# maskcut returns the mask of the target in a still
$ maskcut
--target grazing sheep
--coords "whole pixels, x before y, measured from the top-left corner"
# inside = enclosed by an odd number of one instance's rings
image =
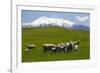
[[[68,43],[65,43],[66,46],[69,46],[70,43],[66,42]]]
[[[69,41],[71,42],[66,42],[65,45],[65,52],[71,52],[73,50],[75,46],[74,45],[74,41]]]
[[[79,45],[80,44],[80,40],[76,41],[75,40],[74,45]]]
[[[61,43],[57,45],[57,52],[66,52],[67,51],[66,46],[64,43]]]
[[[52,53],[56,53],[57,51],[57,47],[53,47],[51,50]]]
[[[72,41],[64,43],[56,44],[58,45],[50,44],[43,44],[43,53],[50,52],[55,53],[59,52],[58,53],[62,52],[66,53],[64,52],[72,52],[73,50],[76,51],[79,47],[79,45],[80,41],[78,40],[79,41],[74,41],[76,42]]]
[[[47,51],[56,52],[55,49],[56,51],[56,45],[52,44],[43,44],[43,53],[46,53]]]
[[[26,51],[33,49],[36,47],[34,44],[27,44],[27,48]]]
[[[76,51],[79,47],[79,45],[74,45],[74,46],[73,50]]]
[[[67,47],[67,52],[71,52],[73,49],[73,45],[70,43]]]
[[[69,51],[67,49],[70,44],[71,43],[67,42],[65,44],[65,52]]]
[[[74,49],[75,51],[79,48],[80,40],[79,40],[75,42],[74,45]]]
[[[69,44],[67,42],[66,47],[68,52],[71,52],[72,50],[76,51],[79,47],[80,40],[79,42],[79,40],[77,41],[73,42],[75,41],[70,41]]]

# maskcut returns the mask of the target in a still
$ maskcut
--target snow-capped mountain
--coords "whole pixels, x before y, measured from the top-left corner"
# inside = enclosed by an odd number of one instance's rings
[[[44,16],[42,17],[41,17],[35,20],[30,23],[24,23],[23,22],[22,27],[36,27],[43,26],[41,27],[46,26],[62,26],[67,28],[71,28],[74,24],[74,23],[68,20],[66,20],[62,18],[49,18]]]
[[[62,18],[49,18],[44,16],[42,17],[41,17],[35,20],[30,23],[23,23],[22,26],[23,28],[27,28],[25,27],[29,28],[32,27],[30,28],[35,27],[43,26],[42,27],[54,26],[58,26],[63,27],[67,29],[68,28],[73,29],[82,30],[89,31],[89,27],[88,26],[80,25],[74,23],[68,20],[66,20]]]
[[[62,26],[71,27],[75,24],[74,23],[68,20],[67,20],[60,18],[52,18],[44,17],[45,16],[41,17],[33,21],[32,24],[33,27],[44,26]]]

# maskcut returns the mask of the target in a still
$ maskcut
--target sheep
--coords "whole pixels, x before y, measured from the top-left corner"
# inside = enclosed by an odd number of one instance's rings
[[[80,40],[76,41],[75,40],[74,47],[74,51],[75,51],[79,48]]]
[[[74,45],[79,45],[80,44],[80,40],[76,41],[75,40]]]
[[[46,53],[47,51],[56,52],[55,49],[56,51],[56,45],[52,44],[43,44],[43,53]]]
[[[71,42],[66,42],[65,45],[65,50],[66,52],[70,52],[75,48],[74,41],[69,41]]]
[[[61,44],[57,44],[56,50],[58,51],[56,52],[65,52],[65,47],[64,43],[59,43]]]
[[[66,42],[65,45],[68,46],[69,46],[70,43]]]
[[[74,46],[73,50],[76,51],[79,47],[79,45],[74,45]]]
[[[68,52],[70,52],[74,50],[75,52],[79,47],[80,40],[79,40],[77,41],[73,42],[75,41],[70,41],[69,44],[67,42],[66,47]]]
[[[71,43],[67,42],[65,44],[65,52],[69,51],[67,49],[70,44]]]
[[[33,44],[27,44],[26,52],[27,51],[28,51],[35,48],[37,46]]]

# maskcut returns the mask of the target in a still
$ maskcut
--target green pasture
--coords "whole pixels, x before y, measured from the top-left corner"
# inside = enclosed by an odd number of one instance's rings
[[[45,27],[29,28],[22,28],[22,62],[37,62],[50,61],[54,61],[69,60],[82,60],[89,59],[90,57],[90,33],[87,31],[83,31],[71,29],[67,29],[60,27],[56,27],[56,26],[54,27]],[[57,44],[61,43],[61,42],[63,43],[71,41],[78,41],[76,40],[80,40],[80,42],[79,49],[77,51],[73,51],[70,53],[57,53],[53,54],[49,52],[45,54],[44,52],[43,54],[43,50],[42,46],[43,44],[47,44],[52,43],[56,45]],[[28,43],[35,44],[36,46],[36,48],[29,51],[24,50],[28,47],[27,46]]]

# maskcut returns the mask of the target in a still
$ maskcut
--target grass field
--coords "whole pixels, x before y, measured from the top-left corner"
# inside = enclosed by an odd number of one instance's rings
[[[69,29],[65,29],[61,27],[49,27],[45,28],[45,27],[43,28],[40,27],[36,28],[22,28],[22,62],[33,62],[48,61],[53,61],[68,60],[80,60],[89,59],[90,57],[90,41],[89,37],[90,33],[86,31],[82,31]],[[54,54],[48,53],[44,54],[42,50],[42,44],[49,43],[58,44],[62,42],[64,42],[62,43],[67,42],[73,40],[72,41],[80,40],[79,50],[71,52],[72,53],[58,53]],[[26,51],[25,49],[27,48],[26,45],[27,44],[29,43],[32,43],[36,45],[36,48],[31,50],[32,51]]]

